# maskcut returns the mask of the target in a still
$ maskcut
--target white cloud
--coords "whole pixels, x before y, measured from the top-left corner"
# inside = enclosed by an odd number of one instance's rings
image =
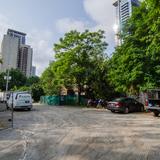
[[[113,28],[115,20],[115,12],[113,4],[113,0],[83,0],[84,8],[86,12],[97,24],[93,29],[103,29],[106,33],[106,40],[109,45],[108,48],[109,55],[112,52],[115,44],[114,37],[114,33]]]
[[[9,21],[8,18],[0,14],[0,43],[1,43],[3,36],[7,31],[7,29],[11,27],[12,26]]]
[[[69,32],[70,30],[74,30],[83,31],[88,28],[88,22],[85,22],[76,20],[69,18],[61,18],[63,19],[59,19],[56,24],[56,27],[58,31],[62,33]]]
[[[112,5],[112,1],[110,0],[84,0],[84,7],[87,14],[94,20],[98,23],[103,24],[107,24],[108,20],[110,23],[112,20],[112,14],[113,10]]]
[[[106,40],[109,45],[108,50],[109,54],[110,53],[113,51],[114,43],[114,33],[113,28],[115,20],[115,17],[114,8],[112,4],[114,2],[111,0],[84,0],[84,7],[87,14],[96,22],[97,22],[97,26],[94,27],[95,31],[97,29],[101,29],[105,31],[106,33]]]
[[[36,67],[36,71],[37,75],[39,75],[45,70],[48,65],[50,60],[53,60],[53,48],[52,50],[53,45],[51,41],[53,37],[52,38],[52,33],[50,31],[46,31],[34,30],[27,34],[27,44],[30,44],[33,49],[33,65],[37,66]]]
[[[27,31],[27,39],[26,44],[31,46],[33,49],[33,64],[34,66],[35,64],[37,72],[36,70],[37,75],[40,75],[48,65],[50,60],[54,59],[53,58],[53,53],[54,55],[52,48],[53,47],[52,40],[52,34],[50,31],[46,30],[47,31],[41,30],[33,30],[31,31]],[[3,35],[7,33],[7,29],[9,28],[21,31],[20,29],[10,23],[12,22],[6,17],[0,14],[0,43],[1,43],[3,36]]]
[[[90,17],[92,19],[96,22],[96,25],[91,27],[91,26],[89,23],[89,22],[80,21],[69,18],[63,18],[57,21],[56,26],[58,31],[62,33],[68,32],[75,29],[79,31],[84,31],[85,29],[89,29],[92,31],[96,31],[100,29],[104,30],[106,32],[105,37],[106,35],[106,41],[109,45],[107,50],[110,55],[113,52],[115,43],[114,36],[114,32],[113,28],[115,20],[115,16],[113,2],[112,0],[84,0],[83,2],[85,11]]]

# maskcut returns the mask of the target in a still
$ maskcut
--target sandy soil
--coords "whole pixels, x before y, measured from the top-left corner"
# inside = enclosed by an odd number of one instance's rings
[[[8,120],[11,119],[11,111],[7,110],[6,108],[6,104],[4,103],[0,103],[0,132],[3,128],[4,129],[10,128],[12,124],[11,121]]]
[[[160,160],[160,118],[156,118],[150,113],[140,113],[120,114],[116,113],[114,114],[106,110],[102,110],[67,107],[51,107],[40,105],[36,105],[32,111],[19,111],[15,112],[15,119],[14,130],[11,129],[0,132],[0,160]]]

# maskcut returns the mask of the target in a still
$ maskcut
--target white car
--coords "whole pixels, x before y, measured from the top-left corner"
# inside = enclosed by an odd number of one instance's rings
[[[13,109],[26,109],[31,110],[32,108],[32,97],[30,93],[28,92],[12,92],[9,97],[6,104],[8,109],[11,108],[12,108],[12,102],[13,104]]]

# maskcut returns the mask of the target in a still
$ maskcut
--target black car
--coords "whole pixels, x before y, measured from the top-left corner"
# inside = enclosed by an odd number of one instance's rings
[[[143,112],[144,110],[144,105],[141,103],[132,98],[124,97],[126,98],[118,98],[110,102],[108,102],[107,107],[108,110],[111,110],[111,112],[117,112],[115,111],[120,112],[126,113],[133,112]]]

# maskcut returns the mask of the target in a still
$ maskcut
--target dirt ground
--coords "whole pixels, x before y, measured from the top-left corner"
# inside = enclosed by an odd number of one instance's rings
[[[0,160],[160,160],[160,118],[153,117],[152,113],[140,113],[120,114],[116,113],[114,114],[109,111],[100,109],[92,109],[68,107],[58,107],[53,106],[51,107],[40,105],[35,105],[32,111],[16,111],[14,114],[15,119],[14,124],[14,129],[5,130],[0,132]]]
[[[0,103],[0,132],[2,129],[6,129],[11,127],[12,125],[11,121],[8,120],[11,119],[11,111],[8,111],[6,108],[6,104],[4,103]]]

